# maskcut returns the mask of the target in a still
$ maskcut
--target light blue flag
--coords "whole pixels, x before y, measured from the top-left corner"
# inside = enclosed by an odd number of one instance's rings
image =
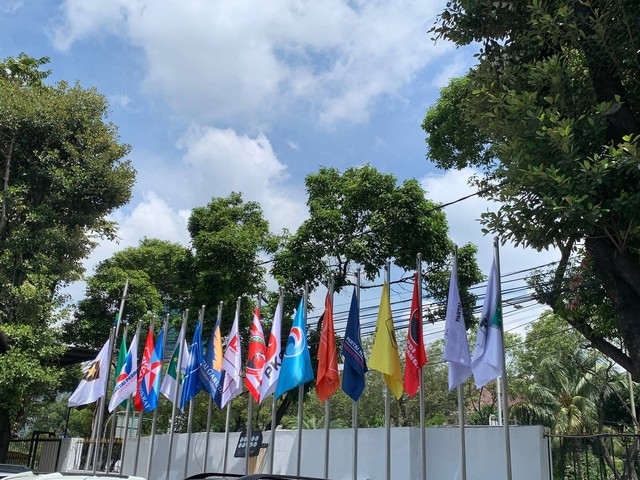
[[[304,320],[304,315],[303,300],[301,300],[294,319],[288,338],[275,395],[277,399],[284,393],[298,386],[314,379],[310,355],[307,342],[306,331],[306,326]]]
[[[221,408],[224,374],[222,366],[223,362],[223,351],[219,319],[216,323],[208,344],[206,355],[201,361],[199,373],[203,387],[208,391],[219,408]]]
[[[202,361],[201,340],[201,330],[200,323],[197,322],[190,348],[190,361],[183,380],[181,397],[179,406],[181,410],[196,394],[200,392],[203,388],[199,373],[200,367]]]

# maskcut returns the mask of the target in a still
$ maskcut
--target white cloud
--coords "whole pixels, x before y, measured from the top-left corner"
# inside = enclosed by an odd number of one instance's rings
[[[257,123],[298,103],[307,106],[322,124],[332,127],[339,121],[359,122],[367,120],[376,99],[384,96],[401,97],[402,89],[428,64],[452,48],[445,41],[434,45],[426,32],[444,3],[417,0],[352,2],[345,0],[330,0],[323,2],[300,2],[296,0],[283,0],[278,2],[181,0],[154,2],[150,0],[65,0],[62,7],[63,20],[55,29],[53,38],[56,48],[67,50],[76,42],[94,35],[107,34],[118,35],[142,50],[147,68],[145,82],[148,91],[158,93],[181,115],[192,116],[201,121],[252,121]]]
[[[0,7],[0,12],[10,15],[14,14],[24,6],[24,0],[5,0],[5,4]]]
[[[129,109],[132,102],[131,98],[127,94],[117,93],[108,96],[109,104],[111,105],[115,105],[121,108],[125,109]]]
[[[242,192],[244,199],[259,202],[274,232],[279,231],[283,228],[295,229],[307,215],[305,203],[304,193],[296,188],[287,187],[286,182],[288,178],[285,165],[279,161],[268,138],[261,132],[255,138],[237,134],[233,129],[218,129],[210,127],[192,126],[177,145],[184,150],[184,163],[191,172],[187,174],[191,179],[191,187],[199,202],[194,205],[204,205],[213,197],[227,196],[233,191]]]

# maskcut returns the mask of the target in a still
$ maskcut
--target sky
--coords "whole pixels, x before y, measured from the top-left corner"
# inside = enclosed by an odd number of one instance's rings
[[[131,202],[112,214],[119,224],[118,242],[103,242],[86,262],[87,275],[97,263],[120,249],[135,245],[145,236],[189,244],[186,223],[191,209],[236,190],[261,204],[274,234],[285,228],[293,231],[307,216],[304,176],[326,165],[342,170],[367,163],[400,179],[418,178],[431,200],[447,203],[474,192],[467,184],[473,170],[441,172],[426,157],[425,135],[420,127],[426,111],[450,78],[464,74],[475,62],[476,45],[460,48],[441,40],[435,42],[429,32],[446,1],[442,0],[326,0],[321,2],[294,0],[263,2],[243,0],[1,0],[0,5],[0,58],[26,53],[34,57],[50,57],[51,80],[77,81],[84,87],[94,87],[110,101],[109,121],[117,125],[121,141],[131,145],[130,159],[138,175]],[[479,247],[479,265],[487,275],[491,264],[493,238],[484,235],[478,222],[481,212],[497,207],[474,196],[445,209],[452,239],[460,245],[471,242]],[[505,245],[500,254],[503,275],[556,261],[557,252],[537,252]],[[75,298],[81,298],[84,286],[80,282],[67,290]]]

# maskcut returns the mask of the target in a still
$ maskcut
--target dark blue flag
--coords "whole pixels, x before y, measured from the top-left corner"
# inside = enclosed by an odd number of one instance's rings
[[[183,409],[186,404],[198,393],[203,389],[203,386],[199,375],[200,365],[203,359],[202,357],[201,344],[201,330],[200,323],[197,322],[189,352],[190,357],[188,366],[182,384],[182,389],[179,407]]]
[[[344,365],[342,388],[345,393],[355,401],[359,399],[364,389],[365,383],[365,374],[368,370],[360,338],[360,332],[359,309],[355,287],[354,289],[345,334],[343,345]]]
[[[200,377],[203,387],[208,391],[219,408],[221,408],[221,401],[223,386],[224,372],[222,367],[224,351],[223,351],[219,319],[216,323],[208,344],[206,355],[201,361],[200,372]]]

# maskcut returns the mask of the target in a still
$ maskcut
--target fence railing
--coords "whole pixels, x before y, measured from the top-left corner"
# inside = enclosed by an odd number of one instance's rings
[[[7,457],[7,462],[11,464],[25,465],[34,471],[41,472],[53,472],[57,470],[60,452],[61,439],[56,437],[53,433],[47,432],[34,432],[31,438],[27,439],[10,439]]]
[[[640,435],[636,434],[612,433],[589,435],[547,435],[548,447],[551,451],[549,468],[555,480],[638,480],[640,476],[640,463],[639,459]]]

